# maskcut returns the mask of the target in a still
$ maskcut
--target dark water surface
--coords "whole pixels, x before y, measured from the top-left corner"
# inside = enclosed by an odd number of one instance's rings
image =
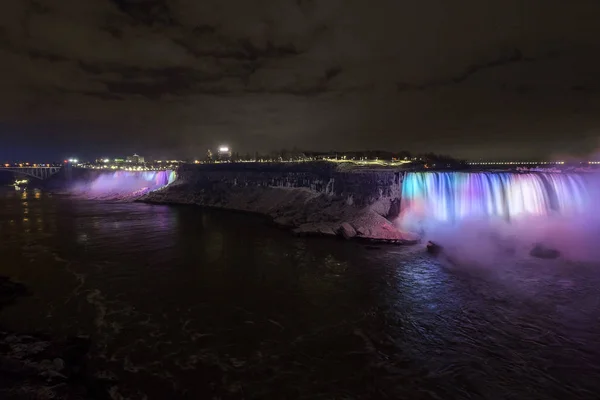
[[[265,224],[259,217],[194,208],[125,203],[104,203],[13,191],[0,193],[0,273],[24,282],[34,294],[1,311],[0,323],[14,330],[89,335],[93,342],[90,366],[119,380],[114,395],[138,399],[380,399],[589,399],[600,398],[600,268],[592,265],[573,265],[559,261],[541,261],[528,258],[492,269],[447,269],[419,247],[368,248],[360,244],[334,240],[298,238]]]

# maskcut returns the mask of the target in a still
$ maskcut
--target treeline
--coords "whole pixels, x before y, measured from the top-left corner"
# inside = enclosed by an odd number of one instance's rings
[[[320,152],[308,151],[304,153],[309,157],[314,158],[324,157],[331,158],[341,158],[346,157],[346,159],[365,160],[390,160],[388,161],[397,160],[408,160],[412,157],[410,152],[406,151],[397,152],[393,152],[377,150],[371,151],[338,151]]]
[[[418,156],[416,161],[423,164],[424,167],[434,169],[442,169],[447,168],[456,169],[467,168],[468,166],[467,161],[459,159],[446,155],[431,153],[426,153]]]
[[[278,151],[272,151],[268,153],[248,153],[242,154],[235,152],[231,155],[231,161],[254,161],[258,160],[275,162],[282,161],[298,161],[328,159],[364,160],[374,160],[389,161],[400,160],[411,161],[417,164],[421,164],[429,168],[456,168],[462,166],[466,166],[466,161],[455,158],[447,155],[431,153],[415,154],[408,151],[403,151],[395,152],[376,150],[352,151],[309,151],[294,148],[290,149],[282,149]]]

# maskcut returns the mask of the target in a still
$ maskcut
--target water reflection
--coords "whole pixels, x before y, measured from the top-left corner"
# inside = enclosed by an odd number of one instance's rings
[[[0,321],[14,329],[90,335],[94,342],[91,367],[113,370],[122,385],[139,389],[150,399],[181,398],[243,398],[240,390],[252,398],[396,398],[424,399],[497,398],[540,398],[549,399],[584,398],[591,391],[600,389],[598,380],[589,380],[600,371],[599,333],[600,270],[594,266],[541,263],[527,259],[518,265],[489,270],[450,269],[418,248],[385,248],[369,250],[357,243],[332,240],[297,238],[265,225],[261,218],[222,212],[127,203],[105,203],[41,197],[27,201],[29,223],[25,224],[21,193],[0,199],[0,272],[24,280],[35,295],[2,312]]]

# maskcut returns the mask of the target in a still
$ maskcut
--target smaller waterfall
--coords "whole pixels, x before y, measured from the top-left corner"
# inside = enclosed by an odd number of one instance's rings
[[[171,170],[153,171],[127,171],[119,170],[119,171],[103,173],[90,182],[80,183],[73,188],[74,193],[88,198],[103,199],[129,199],[133,197],[137,197],[149,192],[162,188],[174,182],[176,178],[176,172]]]

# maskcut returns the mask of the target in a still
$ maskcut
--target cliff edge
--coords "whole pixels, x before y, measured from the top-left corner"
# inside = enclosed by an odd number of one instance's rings
[[[375,241],[405,244],[418,242],[417,235],[401,231],[389,221],[398,214],[401,192],[402,172],[391,170],[366,170],[342,168],[330,163],[300,163],[296,164],[232,164],[184,165],[179,169],[177,180],[169,186],[142,196],[139,201],[163,204],[187,204],[257,213],[268,216],[277,224],[291,229],[297,234],[339,236]]]

